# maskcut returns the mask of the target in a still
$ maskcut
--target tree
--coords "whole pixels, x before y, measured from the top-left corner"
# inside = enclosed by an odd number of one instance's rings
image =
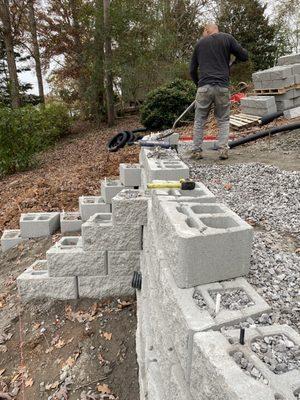
[[[42,73],[40,56],[40,52],[37,33],[37,29],[35,13],[34,4],[35,0],[29,0],[28,3],[29,28],[31,33],[32,41],[32,45],[33,49],[32,52],[35,62],[36,75],[37,77],[39,91],[39,95],[41,103],[45,103],[44,90]]]
[[[276,54],[276,46],[275,42],[276,32],[276,27],[269,22],[269,18],[265,15],[266,5],[262,5],[259,0],[223,0],[221,3],[218,18],[218,22],[221,30],[231,34],[249,51],[251,60],[255,70],[268,68],[274,65]]]
[[[12,108],[17,108],[21,106],[20,91],[15,58],[13,38],[12,31],[10,15],[9,4],[9,0],[0,0],[0,17],[2,24],[2,28],[7,60],[9,74],[10,88]]]
[[[104,39],[105,47],[104,59],[105,69],[105,80],[106,96],[107,118],[108,125],[111,126],[114,124],[115,120],[114,100],[113,81],[112,51],[111,36],[111,30],[110,7],[110,0],[103,0],[103,13],[104,31],[105,41]]]

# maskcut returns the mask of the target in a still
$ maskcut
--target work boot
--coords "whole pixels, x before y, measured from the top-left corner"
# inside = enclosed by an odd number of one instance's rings
[[[219,158],[220,160],[224,160],[228,159],[228,149],[227,147],[225,148],[220,148],[219,151]]]
[[[189,150],[188,154],[190,158],[190,159],[195,160],[199,160],[203,158],[202,149],[194,149],[190,151]]]

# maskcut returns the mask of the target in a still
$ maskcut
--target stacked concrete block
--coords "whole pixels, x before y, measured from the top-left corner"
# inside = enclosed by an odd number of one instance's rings
[[[124,189],[115,196],[112,201],[112,221],[114,225],[125,225],[129,226],[131,225],[142,226],[147,224],[148,206],[149,198],[145,196],[145,193],[139,190],[135,189]]]
[[[21,237],[21,231],[19,230],[4,230],[3,234],[1,238],[1,248],[3,252],[5,252],[21,243],[21,242],[25,240]]]
[[[140,187],[141,185],[141,168],[140,164],[127,164],[121,163],[119,168],[120,170],[120,180],[122,184],[126,187]]]
[[[284,114],[285,118],[290,119],[296,118],[300,117],[300,107],[296,107],[296,108],[291,109],[284,112]]]
[[[114,197],[121,191],[125,188],[122,184],[120,180],[111,180],[105,179],[105,180],[101,182],[101,195],[103,198],[105,203],[107,204],[111,204],[112,202],[113,197]]]
[[[292,54],[280,57],[279,57],[278,61],[278,65],[281,66],[289,65],[300,64],[300,53],[296,54]]]
[[[161,202],[162,213],[156,222],[161,244],[166,250],[169,260],[169,267],[173,274],[177,285],[182,288],[234,278],[247,274],[249,269],[252,239],[252,228],[228,208],[220,204],[205,204],[166,202]]]
[[[145,169],[146,175],[148,182],[152,182],[154,180],[165,180],[178,181],[181,179],[187,179],[189,176],[189,167],[180,160],[167,160],[151,158],[147,158],[145,165]]]
[[[99,196],[82,196],[80,197],[79,198],[79,209],[82,221],[86,221],[92,216],[97,213],[110,213],[111,211],[111,206],[105,202],[103,197]]]
[[[272,68],[262,71],[255,72],[252,76],[253,81],[255,89],[282,89],[287,88],[293,86],[295,82],[293,72],[293,68],[290,66],[277,66]]]
[[[47,267],[47,260],[37,261],[17,278],[17,283],[20,296],[22,301],[26,302],[37,299],[43,299],[48,298],[60,300],[64,300],[77,299],[78,296],[77,281],[76,277],[50,277]]]
[[[81,237],[67,237],[62,239],[53,246],[47,251],[47,259],[49,276],[54,277],[81,276],[88,276],[105,275],[107,274],[106,255],[106,251],[95,251],[91,252],[83,250]]]
[[[47,213],[35,213],[21,214],[20,222],[21,238],[34,238],[46,236],[50,236],[58,230],[60,226],[60,213],[56,212],[51,212]]]
[[[249,115],[262,116],[269,114],[271,114],[277,112],[277,109],[275,100],[274,96],[251,96],[241,99],[241,111],[244,113]]]
[[[79,212],[62,212],[60,216],[60,217],[61,234],[81,232],[81,226],[83,222],[81,216]]]

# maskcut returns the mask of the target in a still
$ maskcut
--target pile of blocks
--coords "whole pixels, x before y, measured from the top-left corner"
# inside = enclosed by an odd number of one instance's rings
[[[242,113],[250,115],[259,116],[263,116],[269,114],[276,113],[277,109],[275,100],[274,96],[250,96],[241,99],[241,109]]]

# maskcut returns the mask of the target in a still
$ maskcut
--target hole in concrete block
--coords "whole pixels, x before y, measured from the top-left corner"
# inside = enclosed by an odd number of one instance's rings
[[[272,335],[268,335],[263,337],[257,337],[251,341],[251,349],[268,367],[273,373],[279,375],[295,369],[300,369],[300,360],[298,355],[299,351],[299,345],[297,345],[288,337],[284,334],[276,334]]]
[[[189,226],[187,227],[199,229],[198,225],[197,224],[192,218],[187,218],[186,220],[186,224]]]
[[[120,186],[120,183],[117,181],[106,181],[106,186],[114,187],[115,186]]]
[[[243,352],[239,351],[233,351],[229,353],[229,354],[240,368],[244,371],[244,373],[256,380],[268,386],[269,382],[269,381],[253,363],[253,362],[246,357]]]
[[[104,204],[105,203],[103,198],[102,197],[98,197],[100,198],[97,198],[97,204]]]
[[[38,217],[38,220],[42,221],[46,221],[50,219],[51,216],[49,214],[47,215],[42,215]]]
[[[231,311],[235,310],[239,310],[255,305],[255,304],[245,291],[245,290],[238,288],[233,289],[215,290],[209,290],[209,294],[215,302],[218,293],[222,294],[221,295],[221,309],[231,310]]]
[[[67,213],[63,215],[62,219],[65,221],[70,221],[81,220],[81,217],[79,213]]]
[[[31,221],[35,219],[37,217],[34,215],[27,215],[23,217],[23,221]]]
[[[34,271],[44,271],[45,273],[46,266],[46,262],[42,261],[37,261],[37,263],[36,261],[32,267]]]
[[[295,399],[300,400],[300,386],[299,388],[295,390],[293,394],[294,394],[295,398]]]
[[[282,395],[278,394],[275,394],[274,396],[274,400],[285,400],[285,399]],[[300,397],[299,398],[300,400]]]
[[[40,270],[42,271],[37,270],[37,271],[35,270],[31,272],[31,275],[36,276],[38,276],[47,275],[47,271],[44,271]]]
[[[96,202],[96,198],[93,198],[89,197],[91,198],[85,197],[87,198],[83,198],[83,204],[95,204]]]
[[[189,214],[187,210],[183,207],[179,205],[179,206],[176,207],[176,209],[178,212],[187,216],[189,216]]]
[[[224,212],[221,207],[220,207],[216,205],[196,205],[191,207],[192,211],[196,214],[215,214],[224,213]]]
[[[217,218],[209,217],[204,217],[206,218],[201,218],[201,220],[207,227],[217,229],[226,229],[236,227],[240,226],[235,222],[233,218],[229,217],[221,217]]]
[[[93,219],[94,222],[99,223],[107,223],[111,222],[112,218],[112,215],[110,214],[96,214],[94,218]]]
[[[168,164],[164,164],[164,167],[170,169],[179,169],[183,167],[181,165],[177,165],[173,164],[175,165],[170,164],[172,165]]]
[[[61,246],[69,246],[74,247],[72,246],[77,246],[79,241],[79,237],[77,238],[66,238],[62,240],[59,244]]]
[[[205,301],[203,297],[199,291],[197,290],[195,290],[193,296],[193,298],[196,304],[199,308],[205,310],[203,309],[208,309],[207,303]]]

